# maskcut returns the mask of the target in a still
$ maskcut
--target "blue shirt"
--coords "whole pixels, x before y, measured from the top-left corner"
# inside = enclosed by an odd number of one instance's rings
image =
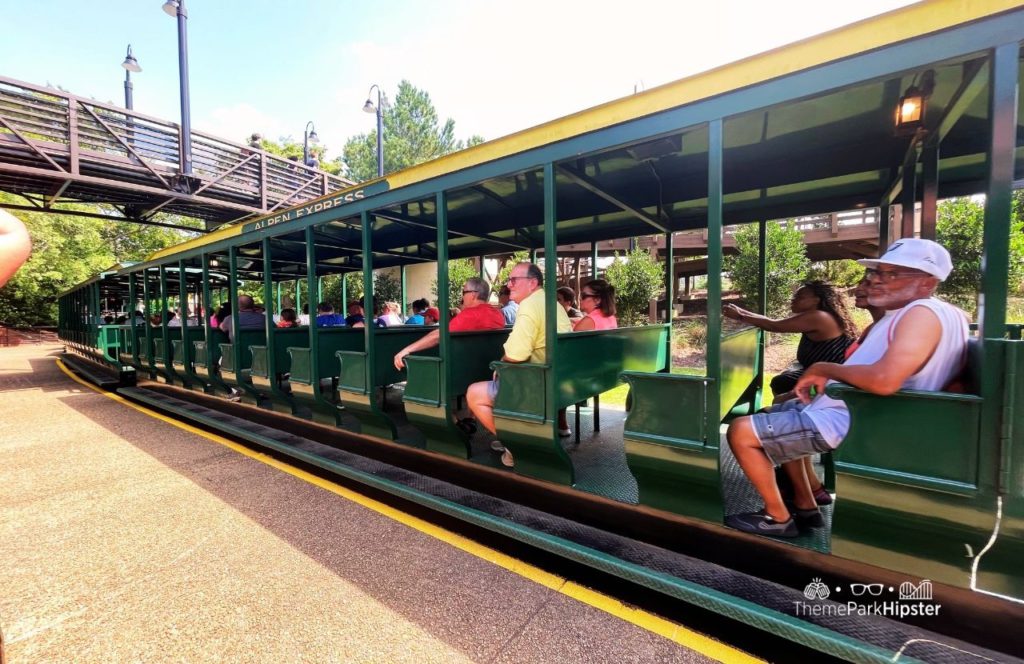
[[[346,320],[342,315],[332,313],[330,314],[321,314],[316,316],[316,323],[317,327],[325,327],[346,326]]]
[[[405,323],[407,325],[425,325],[425,320],[422,314],[415,313],[406,320]]]
[[[344,324],[348,326],[352,326],[358,323],[365,323],[365,317],[361,314],[352,314],[344,319]]]

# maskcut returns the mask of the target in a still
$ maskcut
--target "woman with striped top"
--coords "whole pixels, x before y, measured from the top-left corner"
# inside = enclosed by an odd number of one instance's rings
[[[791,391],[806,368],[817,362],[843,363],[847,348],[857,339],[858,330],[849,313],[841,293],[835,287],[820,281],[813,281],[805,284],[796,291],[791,302],[792,316],[778,320],[768,318],[729,304],[723,306],[723,316],[747,323],[770,332],[800,332],[801,336],[797,350],[796,362],[773,379],[770,384],[776,403],[792,397]]]

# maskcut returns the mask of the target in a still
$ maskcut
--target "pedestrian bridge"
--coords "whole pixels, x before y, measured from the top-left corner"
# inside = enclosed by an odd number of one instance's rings
[[[183,172],[182,133],[178,124],[54,89],[0,77],[0,191],[16,194],[26,200],[24,205],[7,204],[1,207],[118,219],[114,216],[85,213],[72,209],[76,203],[108,204],[127,220],[151,224],[159,212],[203,220],[207,231],[224,224],[274,212],[352,185],[348,180],[269,153],[197,131],[191,131],[192,175]]]

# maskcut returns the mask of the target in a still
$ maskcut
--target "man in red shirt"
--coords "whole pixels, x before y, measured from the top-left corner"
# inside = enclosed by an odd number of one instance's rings
[[[462,311],[449,321],[449,332],[474,331],[505,328],[505,322],[502,313],[488,303],[490,288],[482,278],[472,277],[465,281],[462,292]],[[415,342],[405,347],[394,356],[394,365],[399,371],[404,370],[404,358],[409,354],[437,346],[440,339],[440,330],[436,329],[428,333]]]

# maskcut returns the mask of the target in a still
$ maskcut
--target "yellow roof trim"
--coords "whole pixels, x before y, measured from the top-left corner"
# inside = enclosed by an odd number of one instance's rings
[[[390,191],[415,183],[648,115],[674,108],[796,72],[1024,6],[1024,0],[926,0],[926,1],[867,19],[633,95],[612,101],[415,166],[391,174],[386,177]],[[242,224],[237,224],[185,243],[154,253],[149,261],[241,234]],[[375,179],[357,185],[352,189],[368,187]],[[334,192],[321,198],[336,197],[341,192]]]

